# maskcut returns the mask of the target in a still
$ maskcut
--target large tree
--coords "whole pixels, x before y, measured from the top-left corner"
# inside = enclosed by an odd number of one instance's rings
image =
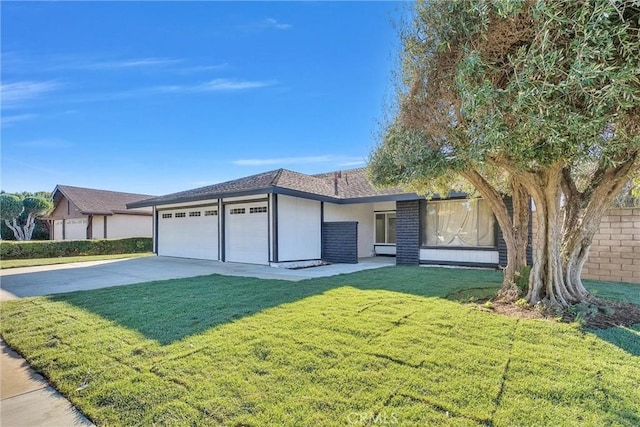
[[[513,280],[522,263],[524,244],[522,237],[531,196],[538,228],[534,245],[534,261],[528,280],[527,300],[533,304],[542,301],[563,306],[590,298],[579,277],[593,237],[608,206],[640,166],[640,7],[636,1],[493,1],[465,0],[453,2],[416,2],[412,20],[403,29],[402,72],[397,111],[370,162],[371,178],[380,185],[406,185],[429,192],[462,178],[471,183],[488,202],[503,231],[511,254],[505,285]],[[514,214],[509,215],[500,196],[509,192],[514,198]]]
[[[12,194],[2,193],[0,196],[0,215],[5,224],[13,233],[16,240],[31,240],[36,224],[36,220],[50,211],[53,205],[50,199],[45,197],[40,196],[34,197],[30,196],[22,197]]]

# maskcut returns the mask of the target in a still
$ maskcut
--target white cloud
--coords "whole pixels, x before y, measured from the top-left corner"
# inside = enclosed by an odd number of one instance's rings
[[[273,18],[266,18],[261,21],[243,25],[239,26],[239,28],[244,30],[251,31],[279,30],[280,31],[292,29],[292,25],[290,24],[280,22]]]
[[[20,115],[3,116],[1,117],[0,122],[2,127],[7,127],[20,122],[29,120],[33,119],[39,115],[35,114],[18,114]]]
[[[288,30],[292,28],[292,25],[278,22],[276,19],[270,18],[266,18],[264,21],[264,25],[268,28],[270,28],[280,30]]]
[[[275,82],[260,81],[234,80],[230,79],[215,79],[210,81],[193,85],[179,85],[161,86],[149,89],[151,92],[164,93],[197,93],[223,91],[233,91],[259,88],[273,85]]]
[[[365,163],[361,158],[353,157],[323,155],[321,156],[286,157],[251,159],[243,159],[235,160],[231,163],[238,166],[264,166],[277,165],[279,166],[295,164],[299,165],[303,164],[324,163],[334,163],[340,166],[350,166],[361,165]]]
[[[13,106],[16,104],[36,98],[46,93],[51,92],[60,88],[61,84],[54,81],[18,81],[20,82],[8,83],[4,83],[0,85],[0,90],[2,97],[2,107],[8,107]]]
[[[175,64],[183,62],[183,59],[163,58],[152,58],[138,58],[108,61],[78,62],[80,63],[68,65],[69,68],[103,69],[116,69],[144,67],[159,66],[163,66]]]

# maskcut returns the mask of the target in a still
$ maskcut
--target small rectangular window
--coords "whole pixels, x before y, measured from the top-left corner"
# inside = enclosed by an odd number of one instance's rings
[[[201,212],[199,211],[191,211],[193,212],[189,212],[189,217],[197,217],[201,216]]]
[[[170,218],[172,218],[172,214],[170,213],[163,213],[162,216],[163,219]]]
[[[205,210],[205,216],[214,216],[218,215],[218,211],[216,210]]]
[[[375,213],[375,243],[380,244],[396,244],[396,212],[387,212],[385,213]]]
[[[185,212],[177,212],[179,213],[175,213],[175,217],[178,218],[182,218],[186,217],[186,216]]]
[[[251,214],[256,213],[266,213],[267,211],[267,207],[265,206],[261,206],[263,207],[252,207],[250,208],[250,212]]]
[[[230,214],[234,215],[235,214],[245,214],[245,208],[234,208],[230,210]]]

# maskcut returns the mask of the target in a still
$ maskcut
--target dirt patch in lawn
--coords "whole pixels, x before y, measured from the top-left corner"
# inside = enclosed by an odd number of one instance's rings
[[[570,308],[563,313],[563,321],[580,321],[587,327],[593,329],[605,329],[618,326],[624,326],[628,327],[636,324],[640,324],[640,306],[631,303],[610,301],[608,300],[597,299],[592,302],[584,305],[589,307],[587,315],[581,314],[585,311]]]
[[[496,298],[491,300],[487,299],[484,304],[478,304],[478,308],[496,313],[524,319],[559,319],[566,323],[577,321],[587,328],[594,329],[605,329],[618,326],[628,327],[640,323],[640,306],[631,303],[597,299],[574,305],[563,311],[555,312],[531,306],[519,305],[509,300]]]

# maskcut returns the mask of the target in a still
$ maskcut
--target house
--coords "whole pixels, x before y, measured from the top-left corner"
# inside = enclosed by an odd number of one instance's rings
[[[51,240],[68,240],[114,238],[139,237],[151,237],[153,228],[153,208],[140,208],[128,210],[126,204],[154,197],[150,195],[117,192],[62,185],[57,185],[52,194],[55,208],[49,217],[51,234]]]
[[[154,250],[158,255],[288,267],[310,265],[325,261],[335,263],[357,263],[359,258],[378,255],[395,256],[397,264],[431,264],[494,267],[506,265],[506,249],[493,214],[482,199],[466,199],[464,194],[458,193],[445,200],[427,200],[423,197],[397,189],[376,189],[367,179],[366,170],[361,168],[339,172],[311,175],[280,169],[217,184],[130,203],[129,208],[152,207],[154,215]]]

